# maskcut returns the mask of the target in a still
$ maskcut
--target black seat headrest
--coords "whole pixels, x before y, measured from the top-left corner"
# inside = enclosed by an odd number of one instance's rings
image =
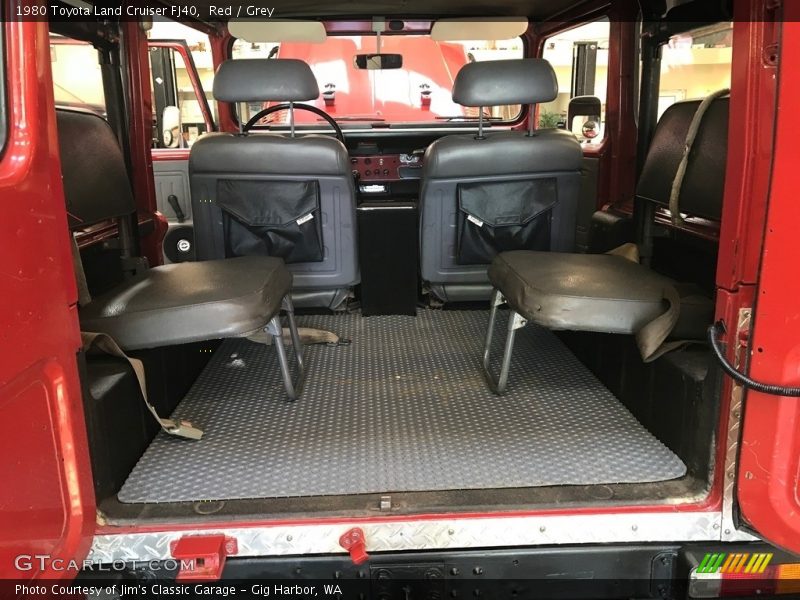
[[[59,108],[56,112],[62,175],[70,229],[80,229],[105,220],[116,218],[133,213],[136,208],[124,158],[115,134],[105,119],[89,111]]]
[[[315,77],[309,65],[302,60],[292,59],[236,59],[223,62],[216,73],[213,85],[213,95],[217,100],[227,102],[264,102],[268,101],[289,102],[299,102],[313,100],[319,97],[319,88]]]
[[[521,59],[498,60],[469,63],[461,68],[454,81],[452,95],[453,101],[464,106],[475,107],[521,104],[534,104],[553,101],[558,96],[558,84],[554,70],[547,60],[534,58]]]
[[[729,97],[722,97],[714,101],[702,119],[700,127],[689,157],[688,166],[679,197],[679,206],[682,213],[718,221],[721,217],[726,168],[728,135]],[[668,207],[673,183],[683,155],[690,126],[702,100],[676,102],[664,112],[657,125],[637,187],[637,197]]]

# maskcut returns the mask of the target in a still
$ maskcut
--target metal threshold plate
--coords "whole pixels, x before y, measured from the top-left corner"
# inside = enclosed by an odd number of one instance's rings
[[[498,398],[488,390],[480,369],[482,343],[488,320],[488,311],[419,311],[418,317],[341,315],[300,317],[299,325],[330,330],[353,341],[350,346],[307,346],[307,380],[303,394],[294,404],[285,401],[273,348],[242,339],[226,340],[172,416],[193,420],[206,431],[201,441],[186,441],[160,433],[137,464],[117,497],[126,504],[424,491],[652,482],[680,478],[687,469],[677,456],[649,433],[549,330],[530,325],[518,332],[507,395]]]

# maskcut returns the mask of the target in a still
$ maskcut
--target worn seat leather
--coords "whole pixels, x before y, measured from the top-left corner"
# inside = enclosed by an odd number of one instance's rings
[[[281,301],[291,288],[292,277],[281,259],[266,257],[242,257],[237,259],[173,264],[152,268],[93,300],[80,310],[81,325],[84,330],[109,334],[122,347],[130,350],[245,335],[263,328],[281,308]]]
[[[596,255],[519,251],[500,253],[487,271],[492,285],[501,291],[510,307],[527,319],[554,330],[590,331],[623,334],[636,334],[647,324],[663,314],[668,307],[665,297],[670,286],[678,292],[682,308],[672,336],[687,339],[703,339],[707,327],[713,316],[713,302],[702,294],[696,286],[680,285],[642,265],[616,255]]]
[[[511,308],[530,320],[552,329],[588,330],[615,333],[634,333],[643,325],[664,312],[664,286],[670,283],[667,279],[640,265],[619,256],[607,255],[564,254],[523,251],[515,251],[498,254],[489,269],[489,278],[494,287],[501,290]]]

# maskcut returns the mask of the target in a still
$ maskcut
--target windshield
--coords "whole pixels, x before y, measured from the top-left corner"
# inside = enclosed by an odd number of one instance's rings
[[[401,54],[403,58],[402,69],[362,70],[354,67],[355,54],[377,52],[376,36],[330,36],[321,44],[297,43],[267,43],[253,44],[239,40],[233,46],[232,58],[295,58],[307,62],[315,74],[321,93],[317,101],[307,102],[325,111],[338,121],[373,123],[435,123],[471,120],[478,117],[478,109],[462,107],[452,101],[452,85],[458,70],[468,62],[517,58],[523,57],[522,40],[485,40],[454,42],[438,42],[425,35],[381,36],[381,52]],[[520,115],[521,106],[486,107],[484,116],[501,121],[512,121]],[[296,111],[295,121],[299,124],[316,123],[321,118],[307,111]],[[244,122],[271,103],[246,104],[243,116]],[[286,110],[269,115],[264,124],[288,124]]]

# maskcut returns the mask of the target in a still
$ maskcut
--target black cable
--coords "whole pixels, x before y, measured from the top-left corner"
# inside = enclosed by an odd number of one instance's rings
[[[762,393],[780,396],[794,397],[796,396],[800,397],[800,387],[788,387],[758,382],[739,372],[729,363],[725,357],[719,341],[719,336],[725,332],[725,327],[723,321],[718,321],[708,328],[708,340],[712,349],[724,371],[736,381],[747,387]]]

